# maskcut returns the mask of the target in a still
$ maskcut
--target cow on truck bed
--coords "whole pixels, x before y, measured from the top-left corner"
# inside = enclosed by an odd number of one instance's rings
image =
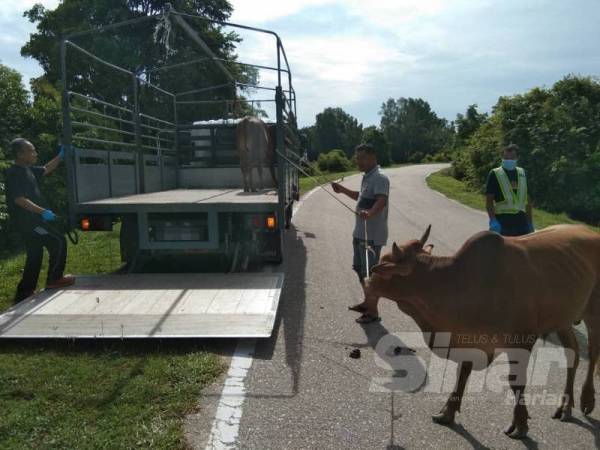
[[[263,190],[263,165],[268,167],[274,185],[277,185],[277,179],[275,175],[276,151],[276,137],[272,131],[275,127],[268,127],[263,121],[258,118],[249,116],[244,118],[237,124],[236,133],[236,146],[239,153],[240,163],[243,181],[244,192],[254,192],[257,190],[254,184],[253,171],[256,166],[259,178],[258,190]]]

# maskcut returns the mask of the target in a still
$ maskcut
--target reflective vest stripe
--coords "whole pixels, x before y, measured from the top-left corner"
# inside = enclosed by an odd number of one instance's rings
[[[502,166],[493,170],[501,190],[504,200],[500,202],[495,202],[495,212],[498,214],[516,214],[521,211],[526,212],[527,196],[527,185],[525,171],[519,167],[516,168],[517,172],[517,193],[515,194],[509,179]]]

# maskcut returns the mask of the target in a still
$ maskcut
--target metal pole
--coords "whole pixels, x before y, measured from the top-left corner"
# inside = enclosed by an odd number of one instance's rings
[[[138,169],[136,172],[137,177],[136,184],[136,193],[145,193],[144,164],[144,155],[141,140],[140,112],[139,105],[139,101],[138,82],[137,78],[134,74],[132,77],[133,94],[134,98],[134,112],[133,110],[134,117],[133,119],[134,123],[135,141],[137,156]]]
[[[224,65],[217,57],[208,46],[183,18],[174,9],[170,8],[169,11],[170,15],[177,23],[196,44],[204,51],[231,82],[235,82],[234,78],[229,71]]]
[[[280,49],[281,43],[279,38],[278,36],[276,40],[277,52],[277,64],[278,84],[278,88],[281,89],[281,58]]]
[[[67,68],[66,63],[67,49],[67,40],[62,40],[60,47],[60,62],[62,89],[62,117],[63,121],[62,138],[62,144],[65,150],[65,158],[67,174],[68,208],[68,215],[69,227],[73,229],[76,225],[75,210],[77,200],[76,165],[76,156],[72,146],[72,128],[70,114],[70,109],[69,94],[67,86]]]
[[[277,182],[278,186],[278,200],[279,206],[278,217],[278,221],[280,229],[285,226],[285,211],[287,200],[287,196],[284,175],[285,171],[283,166],[286,162],[282,156],[287,154],[285,151],[284,126],[283,121],[283,94],[280,86],[278,86],[276,93],[276,117],[277,123],[276,128],[277,162],[277,168],[278,178]],[[283,231],[281,234],[281,248],[283,253]]]
[[[174,147],[176,162],[175,168],[176,172],[176,185],[177,189],[180,185],[179,174],[179,166],[180,162],[179,153],[179,129],[178,118],[177,101],[176,97],[173,97],[174,119],[175,128],[174,137]]]

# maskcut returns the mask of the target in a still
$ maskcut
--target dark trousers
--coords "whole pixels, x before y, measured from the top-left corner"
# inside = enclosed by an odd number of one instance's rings
[[[21,234],[26,248],[26,261],[22,278],[18,286],[15,301],[19,301],[30,295],[36,288],[38,281],[43,258],[43,248],[45,247],[49,253],[49,263],[47,279],[47,283],[59,279],[63,276],[66,262],[67,250],[67,245],[66,240],[63,235],[56,232],[45,226],[38,226],[31,231]]]
[[[526,214],[521,212],[517,214],[497,214],[496,217],[501,225],[501,235],[509,237],[520,236],[524,235],[529,234],[529,224]]]
[[[375,246],[372,240],[366,241],[357,238],[353,238],[353,269],[357,274],[361,284],[363,284],[367,273],[367,260],[366,249],[368,248],[368,271],[370,275],[373,266],[378,264],[382,246]]]

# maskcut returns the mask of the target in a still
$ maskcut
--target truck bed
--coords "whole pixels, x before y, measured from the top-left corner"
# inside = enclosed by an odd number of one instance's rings
[[[80,211],[93,212],[123,212],[141,207],[157,207],[182,210],[194,209],[211,206],[221,206],[216,209],[239,210],[262,210],[266,208],[271,210],[277,207],[278,201],[277,191],[273,189],[267,189],[257,192],[245,192],[241,189],[176,189],[163,191],[107,198],[79,203],[76,208]]]
[[[239,203],[243,204],[252,203],[278,203],[277,191],[272,189],[267,189],[257,192],[245,192],[241,189],[175,189],[171,190],[103,199],[81,203],[81,205],[122,205],[175,204],[218,203]]]

